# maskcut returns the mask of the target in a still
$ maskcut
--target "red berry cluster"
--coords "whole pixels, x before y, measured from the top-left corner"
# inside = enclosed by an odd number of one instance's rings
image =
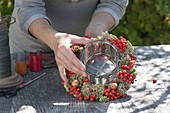
[[[104,95],[108,97],[110,99],[108,100],[113,100],[123,97],[123,98],[127,95],[125,94],[121,94],[118,90],[118,89],[105,88],[104,93]]]
[[[133,85],[135,77],[134,75],[130,73],[125,70],[121,71],[118,73],[118,78],[126,82],[127,83],[131,84],[132,83]]]
[[[74,96],[80,100],[84,100],[82,99],[84,98],[81,92],[79,87],[75,86],[72,86],[70,83],[69,88],[70,93],[69,91],[70,95],[76,95]],[[82,81],[83,82],[88,82],[88,79],[87,78],[83,78]],[[87,98],[87,97],[86,96],[86,98]]]
[[[80,88],[78,88],[75,86],[69,85],[69,90],[70,90],[69,94],[72,95],[73,95],[75,94],[76,98],[80,99],[78,100],[83,100],[83,96],[81,92],[80,93]]]
[[[157,81],[157,79],[155,78],[151,81],[154,83],[158,82]]]
[[[83,84],[85,82],[88,82],[89,81],[87,77],[84,77],[82,80]]]
[[[67,71],[67,78],[71,77],[74,73],[75,72],[69,71]]]
[[[130,54],[131,61],[132,60],[136,60],[136,57],[132,54]]]
[[[90,39],[93,37],[90,35],[86,35],[83,37]]]
[[[96,94],[95,93],[90,95],[84,96],[84,100],[90,100],[92,103],[96,98]]]
[[[129,65],[126,65],[122,64],[121,67],[123,69],[131,70],[130,69],[136,64],[132,61],[130,61]]]
[[[119,50],[121,52],[125,51],[127,47],[127,43],[126,39],[121,36],[120,36],[119,40],[117,37],[115,40],[109,40],[112,44],[116,45],[116,46]]]

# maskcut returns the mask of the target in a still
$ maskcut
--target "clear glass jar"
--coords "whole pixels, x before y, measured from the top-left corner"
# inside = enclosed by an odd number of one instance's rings
[[[80,61],[84,64],[86,68],[86,72],[88,76],[88,78],[91,83],[98,84],[107,84],[111,82],[111,80],[112,80],[117,77],[117,73],[119,69],[120,63],[120,53],[116,46],[115,46],[111,43],[109,41],[103,40],[96,40],[98,41],[93,41],[85,46],[82,52],[81,53],[80,57]]]

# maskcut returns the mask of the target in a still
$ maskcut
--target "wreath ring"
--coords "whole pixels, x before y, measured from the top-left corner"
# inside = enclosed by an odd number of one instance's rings
[[[137,74],[136,67],[136,63],[135,65],[136,59],[137,58],[133,55],[133,51],[134,49],[131,43],[127,40],[121,36],[119,38],[114,35],[106,33],[102,33],[102,35],[97,37],[98,38],[93,38],[90,36],[85,36],[85,38],[92,38],[93,40],[108,41],[118,48],[118,49],[120,53],[120,65],[116,74],[117,74],[116,78],[111,81],[107,84],[95,84],[90,82],[88,78],[89,77],[84,77],[80,75],[78,75],[71,71],[66,70],[66,74],[68,79],[68,83],[64,83],[62,80],[62,83],[67,92],[80,100],[89,100],[92,102],[96,100],[103,102],[107,102],[108,101],[126,97],[127,94],[126,94],[130,87],[130,85],[134,83]],[[83,50],[83,46],[79,45],[75,45],[71,47],[71,49],[76,55],[79,59],[81,53]]]

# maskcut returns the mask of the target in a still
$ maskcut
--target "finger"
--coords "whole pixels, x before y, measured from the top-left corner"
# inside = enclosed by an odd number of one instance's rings
[[[71,43],[74,44],[78,44],[85,45],[93,40],[91,39],[80,37],[81,38],[76,38],[72,39]]]
[[[79,70],[81,71],[85,71],[85,67],[79,60],[76,56],[71,50],[70,48],[65,48],[67,47],[63,46],[59,48],[58,51],[60,54],[57,55],[60,55],[57,57],[60,57],[62,59],[60,56],[61,56],[62,55],[63,55],[62,58],[64,55],[67,60],[66,61],[67,61],[73,65]],[[61,61],[63,61],[66,62],[64,60]]]
[[[58,66],[59,71],[60,75],[60,76],[65,83],[68,83],[68,79],[67,79],[64,66],[60,65],[62,64],[57,64]]]
[[[61,53],[60,54],[58,57],[57,62],[61,63],[66,69],[74,72],[75,73],[80,75],[83,74],[83,71],[79,69],[74,65]],[[63,61],[64,61],[64,62],[63,63]]]
[[[74,66],[70,61],[69,62],[67,58],[64,57],[66,56],[60,55],[61,58],[58,58],[61,60],[56,61],[61,63],[62,63],[62,64],[67,70],[72,71],[75,73],[80,75],[83,74],[81,70],[80,72],[79,68],[78,70],[76,66]],[[62,61],[61,59],[62,57]],[[63,61],[65,62],[62,62]]]
[[[63,65],[64,69],[65,68],[69,71],[71,71],[75,73],[76,74],[83,75],[81,76],[87,77],[87,75],[84,71],[79,73],[76,71],[73,70],[75,69],[66,68],[68,66],[65,66],[66,65],[62,62],[60,61],[62,60],[56,62],[62,65]]]
[[[87,77],[87,75],[84,71],[82,75],[82,76]]]
[[[69,62],[71,62],[74,66],[82,71],[85,71],[86,68],[85,67],[76,56],[71,50],[67,51],[68,52],[64,51],[62,54],[67,58]]]

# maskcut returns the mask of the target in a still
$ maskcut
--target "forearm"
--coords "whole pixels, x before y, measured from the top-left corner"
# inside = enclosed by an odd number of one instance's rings
[[[90,35],[94,37],[100,36],[102,33],[103,32],[107,31],[112,27],[115,25],[115,21],[113,17],[113,16],[106,12],[97,12],[99,13],[95,13],[92,18],[90,22],[85,31],[85,34],[83,35]]]
[[[29,27],[29,31],[32,35],[46,44],[53,50],[54,48],[51,41],[54,40],[55,34],[58,32],[56,31],[50,26],[49,22],[45,19],[38,19],[36,20],[35,20],[31,23]],[[54,39],[51,39],[52,38]]]
[[[93,16],[89,25],[90,26],[99,25],[103,27],[104,31],[107,31],[108,30],[115,25],[115,21],[112,15],[106,12],[99,12],[94,15]]]
[[[127,9],[128,1],[129,0],[100,0],[99,4],[98,4],[96,9],[94,13],[95,14],[102,12],[106,12],[108,13],[113,17],[115,22],[114,21],[114,25],[111,29],[118,25],[119,23],[119,21],[125,13],[126,7]],[[106,16],[107,18],[107,15]]]

